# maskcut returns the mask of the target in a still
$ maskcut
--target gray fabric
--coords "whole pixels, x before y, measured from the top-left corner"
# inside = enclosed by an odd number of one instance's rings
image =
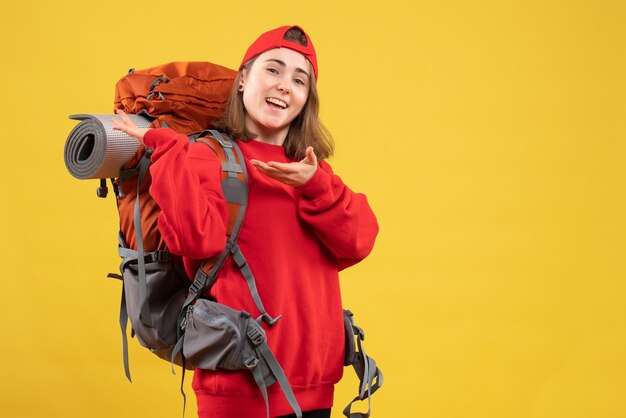
[[[238,173],[242,172],[242,170],[239,164],[227,162],[223,162],[225,163],[222,163],[222,170],[224,171]]]
[[[249,314],[206,299],[198,299],[195,304],[189,307],[189,313],[186,317],[185,332],[182,349],[185,360],[196,367],[211,370],[233,370],[250,369],[264,397],[266,404],[266,410],[268,414],[266,387],[277,381],[297,417],[302,417],[302,412],[282,368],[267,345],[265,332],[259,324]],[[269,381],[262,376],[270,377]]]
[[[121,131],[113,130],[113,123],[111,119],[116,115],[110,114],[79,114],[70,116],[68,118],[81,121],[69,134],[65,144],[64,153],[64,158],[67,169],[74,178],[83,179],[115,178],[119,176],[120,169],[134,156],[139,146],[139,142]],[[140,128],[148,128],[151,122],[149,118],[138,115],[128,115],[133,122]]]
[[[234,203],[242,205],[246,205],[248,196],[247,189],[237,177],[233,178],[229,178],[223,179],[221,184],[224,195],[228,203],[229,202]]]
[[[345,309],[343,311],[345,344],[344,366],[350,366],[355,364],[358,360],[358,354],[356,350],[355,339],[355,334],[359,339],[364,337],[362,329],[361,329],[354,324],[353,312]]]
[[[371,397],[375,391],[379,389],[383,383],[383,375],[373,359],[367,355],[362,345],[364,338],[364,333],[362,329],[355,325],[352,312],[344,309],[344,325],[346,333],[346,348],[344,365],[348,366],[352,365],[359,379],[359,386],[358,395],[344,408],[343,413],[347,418],[368,418],[371,413]],[[352,405],[357,401],[367,399],[368,405],[368,410],[364,413],[351,411]],[[354,341],[356,336],[356,347]]]
[[[183,345],[183,354],[187,362],[196,367],[211,370],[238,370],[245,369],[248,362],[255,358],[254,348],[247,338],[247,330],[249,326],[256,326],[264,336],[264,332],[256,322],[250,318],[249,314],[206,299],[198,299],[194,305],[190,306],[185,325],[185,333]]]
[[[265,382],[260,368],[256,367],[250,370],[251,371],[255,381],[261,392],[265,403],[266,411],[266,418],[269,418],[269,403],[267,391],[267,386]]]
[[[126,306],[132,327],[140,343],[162,358],[170,361],[172,348],[177,340],[177,318],[185,297],[186,286],[184,281],[177,277],[173,263],[151,262],[145,263],[145,275],[148,292],[146,296],[149,303],[149,318],[153,326],[147,326],[140,318],[141,307],[138,302],[140,298],[140,291],[138,265],[129,261],[123,271]]]
[[[126,307],[125,292],[123,288],[121,298],[121,302],[120,309],[119,322],[122,334],[122,346],[123,362],[125,374],[128,380],[132,382],[129,365],[128,348],[127,327],[128,319],[128,315]],[[123,287],[125,286],[122,284]]]

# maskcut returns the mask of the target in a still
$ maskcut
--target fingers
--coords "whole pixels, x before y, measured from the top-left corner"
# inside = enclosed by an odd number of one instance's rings
[[[301,161],[302,163],[310,165],[317,166],[318,162],[317,157],[314,151],[313,147],[309,146],[305,151],[305,158]]]
[[[264,162],[258,160],[252,159],[251,158],[250,162],[255,168],[260,169],[265,169],[269,168],[267,164]]]
[[[112,117],[114,118],[111,119],[114,125],[113,129],[122,131],[128,134],[127,129],[127,120],[129,120],[128,116],[127,115],[123,110],[119,109],[115,112],[121,117],[121,121],[119,118]]]
[[[132,137],[133,137],[143,143],[143,138],[148,129],[144,128],[139,129],[126,113],[123,110],[119,109],[116,112],[119,117],[120,118],[114,117],[111,119],[113,123],[113,129],[123,132]]]
[[[297,187],[303,184],[311,178],[318,167],[316,166],[300,163],[302,162],[284,163],[270,162],[266,163],[256,160],[250,160],[250,162],[257,171],[273,179],[289,185]]]
[[[121,117],[121,123],[132,129],[136,129],[137,127],[127,114],[121,109],[119,109],[115,112]],[[113,119],[114,122],[120,122],[118,119],[114,118]]]
[[[294,174],[299,172],[297,167],[293,166],[293,163],[281,163],[272,161],[267,163],[257,160],[252,159],[250,162],[254,167],[263,171],[267,173],[271,173]]]
[[[294,174],[299,172],[300,170],[292,163],[267,162],[267,166],[278,171],[282,172],[286,174]]]
[[[289,185],[297,185],[298,183],[297,178],[298,170],[293,171],[293,169],[289,167],[286,167],[286,164],[279,163],[273,162],[266,163],[261,161],[255,160],[250,160],[250,162],[254,167],[258,171],[267,176],[273,179]]]
[[[120,120],[117,118],[114,117],[110,120],[112,120],[114,126],[113,127],[114,130],[118,130],[127,133],[128,129],[124,122]]]

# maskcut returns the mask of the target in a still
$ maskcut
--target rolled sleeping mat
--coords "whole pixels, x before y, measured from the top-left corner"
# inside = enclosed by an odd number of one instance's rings
[[[119,116],[111,114],[78,114],[69,116],[70,119],[80,120],[79,124],[71,131],[66,141],[64,155],[66,167],[75,178],[82,179],[91,179],[114,178],[119,177],[120,170],[135,154],[139,146],[139,142],[125,133],[113,129],[113,123],[111,119]],[[140,115],[128,114],[129,118],[140,128],[148,128],[151,122],[150,118]]]

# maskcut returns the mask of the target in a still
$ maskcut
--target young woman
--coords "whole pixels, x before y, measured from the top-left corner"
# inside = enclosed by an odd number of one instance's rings
[[[268,313],[282,318],[272,327],[265,326],[268,344],[283,368],[305,417],[330,417],[334,386],[342,377],[344,345],[342,310],[338,272],[360,261],[370,253],[379,228],[365,196],[349,190],[325,161],[334,152],[332,139],[318,120],[317,61],[311,40],[301,28],[285,26],[264,33],[248,48],[240,68],[220,128],[239,142],[249,174],[249,204],[238,242],[255,277],[259,294]],[[221,253],[225,247],[228,212],[220,184],[221,162],[209,147],[201,143],[190,144],[188,138],[167,128],[145,130],[137,128],[123,112],[119,112],[121,119],[115,119],[116,128],[138,139],[154,150],[151,169],[152,183],[151,192],[161,208],[159,227],[171,252],[182,256],[189,276],[193,278],[201,260]],[[265,402],[248,370],[218,372],[196,369],[193,382],[200,418],[265,418]],[[228,259],[209,293],[220,303],[258,315],[258,311],[237,265]],[[275,417],[294,413],[277,384],[269,388],[270,416]]]

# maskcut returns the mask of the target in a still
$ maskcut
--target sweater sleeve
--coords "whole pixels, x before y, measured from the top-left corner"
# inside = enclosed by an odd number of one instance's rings
[[[379,230],[376,218],[368,203],[365,195],[351,191],[332,170],[329,164],[322,161],[313,177],[306,183],[300,186],[301,197],[299,205],[299,211],[301,218],[313,228],[318,237],[335,258],[338,266],[341,270],[357,263],[366,257],[372,250],[376,236]]]
[[[154,150],[150,170],[152,181],[150,192],[162,210],[158,219],[158,225],[165,242],[172,253],[194,259],[204,259],[219,253],[224,249],[226,242],[226,230],[228,211],[221,187],[221,163],[210,147],[202,143],[190,143],[188,137],[167,128],[149,130],[144,137],[144,143]]]

